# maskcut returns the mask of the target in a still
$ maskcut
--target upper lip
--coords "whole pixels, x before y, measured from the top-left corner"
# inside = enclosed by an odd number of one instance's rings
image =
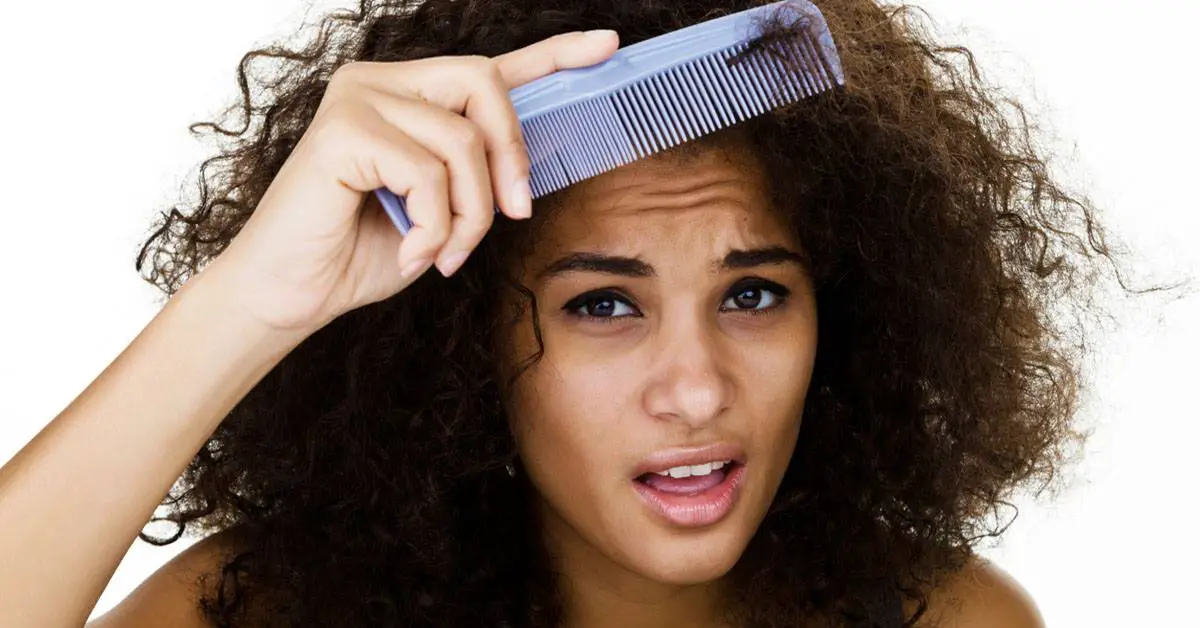
[[[672,448],[658,451],[651,454],[641,461],[636,468],[634,477],[640,477],[645,474],[665,471],[673,467],[697,465],[717,461],[733,461],[739,463],[744,463],[746,455],[744,450],[741,446],[728,442],[721,442],[708,445],[693,447]]]

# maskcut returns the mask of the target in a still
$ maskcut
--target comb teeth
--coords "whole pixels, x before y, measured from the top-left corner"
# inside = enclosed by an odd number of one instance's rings
[[[825,70],[811,43],[804,36],[745,53],[750,44],[741,44],[656,73],[608,94],[521,122],[531,162],[531,186],[537,198],[618,167],[833,88],[837,82]],[[797,67],[816,68],[818,72],[800,72]],[[747,55],[735,63],[729,62],[741,53]]]
[[[705,22],[618,50],[609,60],[595,67],[560,71],[513,90],[511,96],[519,117],[531,166],[530,185],[535,199],[586,179],[844,84],[844,76],[834,42],[818,9],[806,0],[785,0]],[[801,26],[793,36],[752,47],[753,37],[747,32],[754,19],[786,5],[795,11],[794,18]],[[403,199],[384,189],[374,191],[399,231],[406,234],[411,227]]]

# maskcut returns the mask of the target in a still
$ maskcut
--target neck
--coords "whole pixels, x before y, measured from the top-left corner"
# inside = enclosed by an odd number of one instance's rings
[[[598,552],[592,545],[576,535],[565,523],[551,515],[543,528],[548,550],[558,576],[558,586],[565,610],[564,626],[568,628],[719,628],[725,625],[720,620],[720,581],[683,585],[657,582],[635,573]]]
[[[562,574],[560,587],[566,608],[565,626],[569,628],[718,628],[723,625],[718,619],[718,609],[714,602],[714,587],[712,583],[699,585],[679,586],[636,584],[633,577],[620,582],[594,577],[600,574],[575,575]]]

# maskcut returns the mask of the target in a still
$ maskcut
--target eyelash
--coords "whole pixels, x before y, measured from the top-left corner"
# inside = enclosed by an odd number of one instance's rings
[[[611,324],[619,320],[636,316],[627,314],[615,316],[596,316],[585,313],[587,306],[600,302],[612,301],[624,304],[632,309],[637,310],[629,299],[612,289],[601,289],[585,293],[574,298],[562,308],[568,315],[583,320],[605,324]],[[772,313],[784,304],[790,295],[790,291],[777,283],[761,279],[751,279],[738,282],[727,292],[723,302],[736,297],[747,291],[757,291],[768,292],[774,295],[775,302],[768,307],[761,309],[742,309],[734,308],[730,311],[756,316]]]

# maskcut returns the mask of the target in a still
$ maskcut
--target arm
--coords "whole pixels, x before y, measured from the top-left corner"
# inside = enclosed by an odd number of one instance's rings
[[[232,407],[307,334],[271,330],[238,313],[217,261],[187,284],[98,378],[0,470],[0,609],[0,626],[81,626],[127,550],[175,480]]]
[[[196,542],[161,567],[115,607],[105,614],[88,623],[86,628],[159,628],[165,626],[176,628],[208,628],[210,625],[200,610],[199,601],[203,594],[212,594],[220,584],[225,561],[242,549],[234,530],[226,530]]]
[[[116,360],[0,472],[0,627],[62,627],[82,625],[123,555],[168,490],[230,409],[305,336],[349,310],[394,297],[440,258],[444,274],[452,274],[491,226],[495,199],[512,219],[529,217],[528,160],[508,91],[557,70],[597,64],[613,54],[618,42],[614,33],[565,33],[489,59],[476,56],[430,58],[394,63],[345,63],[330,80],[312,121],[241,229],[215,261],[190,281]],[[407,193],[415,228],[402,238],[378,205],[364,203],[365,195],[382,187]]]

